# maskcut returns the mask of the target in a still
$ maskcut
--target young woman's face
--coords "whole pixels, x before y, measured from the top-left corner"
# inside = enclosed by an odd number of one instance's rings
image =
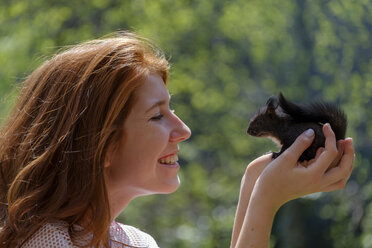
[[[178,175],[179,164],[177,155],[179,150],[178,145],[180,142],[189,138],[191,133],[189,128],[179,119],[169,107],[170,96],[161,77],[152,73],[138,90],[136,101],[123,126],[124,130],[123,135],[118,145],[108,156],[108,161],[105,165],[108,177],[108,186],[109,194],[115,194],[117,198],[126,195],[133,197],[140,195],[159,193],[170,193],[176,190],[180,183]]]

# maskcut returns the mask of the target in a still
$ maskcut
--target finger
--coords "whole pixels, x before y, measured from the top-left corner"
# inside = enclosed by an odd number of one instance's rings
[[[338,140],[336,145],[338,150],[340,150],[341,148],[342,152],[343,154],[343,150],[344,146],[343,147],[344,140]]]
[[[326,185],[331,185],[342,180],[347,179],[350,177],[352,170],[354,166],[354,149],[352,143],[352,139],[346,139],[344,142],[344,153],[338,166],[329,170],[327,173],[325,173],[323,178]]]
[[[324,147],[319,147],[316,152],[316,153],[315,157],[306,163],[304,163],[306,164],[302,163],[303,166],[307,167],[313,164],[319,157],[324,150]],[[305,160],[304,162],[306,162]]]
[[[343,189],[348,181],[351,175],[353,167],[354,167],[354,158],[352,162],[350,168],[349,166],[348,176],[347,174],[346,178],[340,180],[334,183],[329,185],[325,188],[324,188],[323,192],[327,192],[335,190]],[[346,170],[347,172],[347,169]]]
[[[323,132],[326,140],[325,141],[325,150],[320,154],[319,159],[315,162],[316,166],[313,166],[314,169],[319,170],[320,173],[324,173],[336,157],[338,152],[336,144],[335,135],[331,128],[329,124],[328,123],[323,126]]]
[[[329,185],[322,190],[322,192],[327,192],[343,189],[345,187],[348,180],[349,179],[344,179],[346,180],[341,180],[330,185]]]
[[[310,146],[313,141],[314,137],[314,130],[310,129],[308,129],[296,138],[295,142],[280,156],[275,160],[277,160],[287,162],[284,164],[292,165],[290,166],[296,165],[299,158],[304,151]]]
[[[341,140],[337,141],[337,148],[338,152],[336,157],[331,164],[327,169],[328,170],[332,168],[337,166],[339,163],[342,157],[344,150],[344,140]]]
[[[351,175],[351,170],[348,175],[344,178],[340,180],[325,186],[321,191],[323,192],[327,192],[342,189],[345,187]]]
[[[301,164],[302,166],[307,167],[316,161],[320,155],[324,150],[324,149],[325,148],[321,147],[317,149],[316,153],[314,158],[308,161],[303,161]]]
[[[346,138],[344,142],[344,154],[341,159],[340,164],[340,166],[343,166],[344,160],[347,161],[352,161],[352,165],[351,169],[353,169],[355,157],[355,153],[353,145],[353,141],[352,138]]]
[[[315,156],[315,160],[319,158],[319,157],[325,149],[324,147],[322,147],[318,148],[318,149]]]
[[[348,138],[344,140],[343,145],[343,155],[341,158],[339,165],[339,167],[348,167],[352,169],[354,165],[355,154],[353,144],[353,140],[350,138]]]

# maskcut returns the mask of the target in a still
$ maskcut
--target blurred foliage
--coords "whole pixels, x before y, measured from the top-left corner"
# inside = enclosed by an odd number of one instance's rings
[[[257,139],[244,135],[249,119],[256,109],[265,103],[268,96],[282,91],[289,98],[296,101],[323,99],[340,104],[347,113],[349,122],[348,135],[354,138],[357,155],[354,173],[345,189],[337,192],[312,195],[289,203],[280,209],[274,223],[271,247],[282,248],[310,247],[349,248],[372,247],[372,183],[371,179],[372,143],[372,2],[368,0],[315,0],[311,1],[293,0],[223,0],[207,1],[185,0],[80,0],[76,1],[60,0],[0,0],[0,118],[4,119],[17,94],[17,89],[24,78],[43,61],[61,47],[102,36],[120,30],[131,30],[154,40],[168,55],[172,65],[170,83],[170,90],[173,95],[173,107],[193,131],[192,139],[181,145],[181,188],[172,195],[143,197],[132,202],[119,218],[121,222],[139,227],[153,235],[161,247],[228,247],[230,239],[241,177],[247,163],[268,150],[277,149],[269,140]]]

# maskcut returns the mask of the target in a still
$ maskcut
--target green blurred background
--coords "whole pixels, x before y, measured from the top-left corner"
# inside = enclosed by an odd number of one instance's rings
[[[173,194],[138,198],[119,216],[121,222],[139,227],[154,236],[160,246],[164,248],[177,247],[228,247],[230,239],[241,177],[248,163],[266,151],[278,149],[270,140],[253,138],[246,135],[246,129],[250,118],[256,109],[264,104],[269,96],[281,91],[290,99],[301,102],[316,99],[322,99],[340,104],[348,115],[349,125],[347,135],[353,137],[357,155],[354,172],[345,189],[337,192],[312,195],[289,203],[280,209],[274,223],[271,247],[282,248],[305,248],[309,247],[350,248],[372,247],[372,152],[372,0],[312,0],[216,0],[212,1],[180,0],[76,0],[0,0],[0,119],[5,118],[16,98],[18,89],[23,79],[47,58],[61,47],[100,37],[119,30],[131,30],[151,39],[165,51],[171,62],[170,90],[173,95],[172,106],[193,131],[192,139],[181,145],[181,188]]]

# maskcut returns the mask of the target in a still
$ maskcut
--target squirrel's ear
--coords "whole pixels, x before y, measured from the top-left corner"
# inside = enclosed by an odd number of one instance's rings
[[[275,110],[278,106],[278,99],[275,97],[273,96],[269,98],[266,103],[267,109],[267,113],[275,113]]]

